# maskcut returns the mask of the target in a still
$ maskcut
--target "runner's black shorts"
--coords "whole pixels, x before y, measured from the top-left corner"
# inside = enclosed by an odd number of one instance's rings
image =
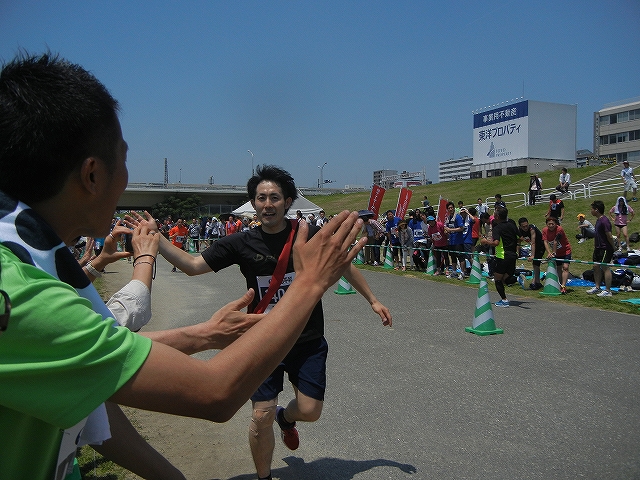
[[[284,373],[287,372],[289,380],[301,393],[316,400],[323,401],[326,388],[326,363],[328,351],[328,345],[324,336],[310,341],[295,345],[282,362],[251,397],[252,402],[267,401],[276,398],[283,389]]]

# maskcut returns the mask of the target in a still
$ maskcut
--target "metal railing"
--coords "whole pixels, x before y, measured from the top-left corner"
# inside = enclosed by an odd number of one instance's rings
[[[580,198],[590,198],[598,195],[618,193],[625,187],[619,176],[608,179],[590,182],[588,184],[580,183],[571,184],[569,192],[561,193],[554,188],[542,189],[536,197],[536,201],[546,202],[550,200],[549,197],[552,194],[573,200]],[[513,206],[517,207],[529,205],[529,196],[527,192],[520,192],[511,194],[503,194],[502,199],[508,207]],[[487,197],[484,202],[491,207],[495,202],[494,197]]]

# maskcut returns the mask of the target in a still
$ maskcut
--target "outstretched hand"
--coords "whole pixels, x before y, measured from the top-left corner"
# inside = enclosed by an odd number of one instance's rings
[[[308,241],[308,223],[304,222],[299,222],[299,230],[293,250],[296,278],[308,276],[321,288],[325,291],[341,277],[357,255],[367,242],[367,237],[361,237],[356,243],[356,239],[362,228],[363,222],[358,216],[357,212],[349,212],[345,210],[337,215]]]
[[[159,232],[159,228],[155,220],[148,211],[144,210],[144,216],[137,212],[133,211],[129,214],[124,216],[125,224],[132,228],[134,228],[142,225],[146,225],[150,231]]]
[[[256,323],[264,317],[264,314],[249,314],[240,310],[245,308],[250,304],[254,297],[254,289],[249,289],[242,297],[227,304],[216,312],[208,321],[203,323],[202,326],[212,333],[208,334],[212,343],[211,348],[221,349],[229,345],[235,340],[243,334]]]

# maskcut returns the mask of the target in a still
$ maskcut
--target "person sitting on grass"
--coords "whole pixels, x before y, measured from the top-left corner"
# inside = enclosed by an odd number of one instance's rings
[[[584,214],[580,213],[577,217],[578,221],[577,229],[580,233],[576,235],[576,239],[578,239],[578,243],[583,243],[587,239],[595,237],[595,229],[593,224],[588,220],[587,221]]]

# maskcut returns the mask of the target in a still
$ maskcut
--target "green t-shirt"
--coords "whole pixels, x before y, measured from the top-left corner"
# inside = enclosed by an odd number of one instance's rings
[[[13,306],[7,330],[0,335],[0,479],[52,480],[63,430],[76,425],[112,395],[138,371],[148,356],[151,346],[151,341],[122,327],[114,327],[112,319],[104,319],[92,310],[89,302],[78,295],[73,288],[31,265],[23,263],[5,247],[0,245],[0,287],[8,293]]]

